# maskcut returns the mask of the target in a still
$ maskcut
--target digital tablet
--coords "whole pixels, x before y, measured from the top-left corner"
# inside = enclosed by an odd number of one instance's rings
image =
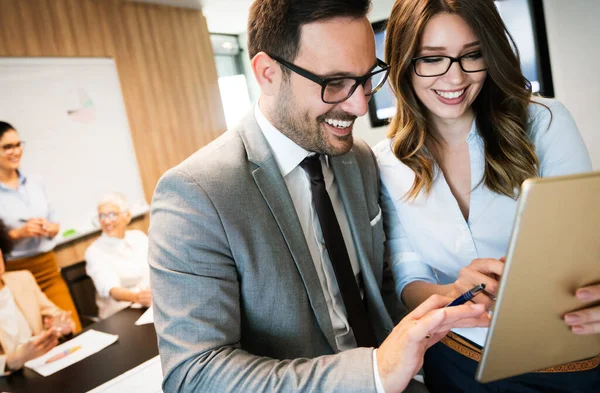
[[[476,379],[481,382],[488,382],[570,362],[594,357],[600,353],[600,334],[583,336],[572,333],[562,318],[565,313],[583,308],[582,303],[575,298],[575,292],[579,287],[600,282],[600,171],[581,175],[531,179],[524,182],[511,240],[486,343],[476,374]]]

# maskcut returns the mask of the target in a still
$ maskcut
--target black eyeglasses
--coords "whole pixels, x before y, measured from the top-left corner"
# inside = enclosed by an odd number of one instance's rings
[[[365,96],[371,96],[377,92],[384,85],[389,73],[390,66],[378,58],[377,63],[373,71],[364,76],[356,77],[341,77],[323,78],[278,57],[270,55],[271,58],[292,71],[318,84],[322,87],[321,97],[323,102],[330,104],[335,104],[343,102],[352,96],[358,86],[362,85],[365,92]]]
[[[415,73],[419,76],[424,77],[431,77],[440,76],[446,74],[454,62],[458,62],[463,72],[470,73],[485,71],[487,68],[487,64],[481,51],[474,51],[458,57],[443,56],[441,55],[417,57],[412,59]]]
[[[0,146],[4,154],[9,154],[15,150],[18,149],[23,149],[25,144],[25,142],[23,141],[19,141],[19,142],[12,144],[7,144]]]

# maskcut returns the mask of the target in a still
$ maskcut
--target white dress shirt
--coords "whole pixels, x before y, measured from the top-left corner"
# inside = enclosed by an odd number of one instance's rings
[[[110,296],[110,290],[118,286],[135,292],[140,290],[149,288],[148,241],[147,235],[138,230],[127,230],[123,239],[108,236],[104,234],[87,249],[85,254],[87,274],[91,277],[97,290],[97,300],[100,318],[105,318],[130,305],[130,302],[117,301]]]
[[[17,349],[19,345],[26,342],[32,335],[32,331],[24,316],[16,304],[13,295],[6,285],[0,291],[0,331],[2,347],[0,357],[0,375],[4,374],[6,370],[6,357]]]
[[[325,244],[317,214],[312,199],[309,177],[299,165],[303,159],[312,154],[296,144],[275,128],[266,118],[256,104],[255,111],[255,118],[273,152],[274,156],[288,189],[296,211],[315,266],[324,295],[332,324],[338,349],[341,351],[358,347],[348,322],[347,315],[329,256],[325,249]],[[359,283],[360,269],[355,248],[343,203],[332,171],[329,167],[327,157],[322,155],[321,162],[325,185],[333,206],[344,240],[355,277]],[[377,393],[384,393],[377,370],[375,351],[373,357]]]
[[[499,258],[506,255],[518,204],[518,200],[493,192],[480,182],[484,174],[485,155],[484,142],[474,122],[466,141],[469,147],[471,174],[471,186],[469,215],[466,221],[442,173],[438,168],[431,191],[427,196],[423,191],[413,200],[407,201],[404,197],[413,184],[414,172],[396,158],[391,149],[389,138],[381,142],[374,148],[380,170],[382,185],[382,195],[381,204],[386,232],[386,251],[395,277],[396,293],[400,297],[405,286],[414,281],[422,281],[439,284],[453,283],[458,277],[460,270],[478,258]],[[529,135],[534,144],[539,161],[539,176],[544,177],[571,174],[591,171],[591,162],[584,143],[571,116],[565,107],[557,100],[536,99],[551,109],[552,115],[545,107],[535,104],[529,105],[530,119],[528,126]],[[482,346],[485,342],[487,328],[453,329],[459,334]]]

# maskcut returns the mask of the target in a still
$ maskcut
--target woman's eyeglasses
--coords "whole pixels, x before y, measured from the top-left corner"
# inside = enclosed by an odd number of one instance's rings
[[[22,150],[24,148],[25,142],[23,141],[19,141],[19,142],[12,144],[5,144],[1,146],[0,147],[0,148],[4,154],[9,154],[13,152],[18,149]]]
[[[485,71],[487,68],[487,64],[481,51],[474,51],[458,57],[442,56],[443,55],[417,57],[412,59],[415,73],[419,76],[424,77],[431,77],[440,76],[446,74],[454,62],[459,63],[461,70],[466,73],[471,73]]]

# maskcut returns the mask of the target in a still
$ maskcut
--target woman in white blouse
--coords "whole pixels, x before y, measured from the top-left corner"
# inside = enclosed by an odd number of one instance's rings
[[[87,274],[92,278],[97,290],[97,300],[100,318],[105,318],[134,303],[147,307],[151,305],[151,298],[149,286],[149,269],[147,261],[148,245],[148,238],[144,233],[138,230],[126,230],[127,226],[132,219],[126,201],[122,195],[115,193],[105,195],[98,205],[98,216],[103,234],[85,252]]]
[[[477,295],[473,300],[491,309],[504,264],[501,258],[506,254],[515,215],[521,182],[530,177],[563,175],[591,171],[590,158],[575,123],[566,108],[559,101],[532,97],[530,86],[523,75],[509,35],[492,0],[396,0],[387,26],[386,59],[391,66],[390,81],[398,100],[397,113],[390,127],[389,137],[374,148],[380,170],[382,185],[382,200],[388,257],[394,273],[397,293],[406,307],[412,310],[434,293],[455,297],[480,283],[486,283],[489,294]],[[600,382],[597,369],[600,358],[554,367],[543,374],[531,373],[486,385],[475,382],[474,375],[485,340],[485,328],[457,329],[427,351],[424,364],[426,384],[431,393],[507,391],[515,392],[582,391]],[[580,334],[584,326],[572,326],[574,333]]]
[[[69,312],[60,309],[53,304],[40,289],[31,273],[25,270],[9,272],[5,272],[5,263],[3,255],[10,253],[13,243],[8,233],[8,228],[0,220],[0,376],[7,374],[11,371],[20,369],[27,361],[42,355],[57,345],[60,336],[72,333],[75,327],[74,322]]]

